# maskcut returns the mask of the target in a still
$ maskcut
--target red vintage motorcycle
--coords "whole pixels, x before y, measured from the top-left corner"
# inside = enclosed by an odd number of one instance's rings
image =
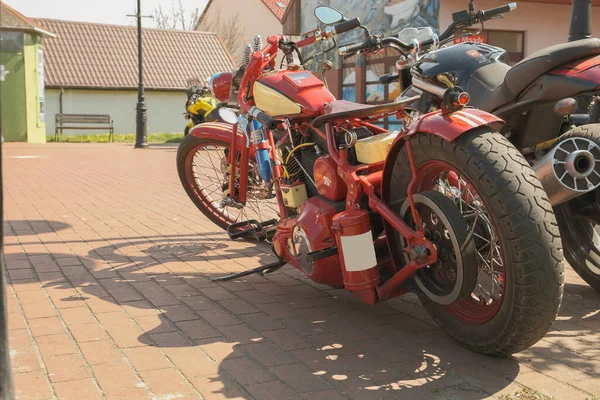
[[[443,109],[412,120],[405,108],[417,98],[375,106],[362,105],[335,99],[324,83],[303,68],[304,61],[298,49],[362,26],[358,19],[347,20],[335,9],[317,6],[315,16],[328,27],[305,34],[302,40],[293,43],[280,36],[270,36],[263,48],[259,38],[245,47],[243,64],[239,71],[216,74],[210,82],[215,95],[238,109],[221,108],[221,117],[227,123],[204,123],[193,128],[178,150],[177,161],[180,179],[190,198],[209,219],[228,232],[231,238],[251,237],[272,242],[278,261],[243,273],[216,278],[223,281],[254,273],[269,274],[289,262],[316,282],[348,290],[370,305],[414,290],[437,323],[452,337],[475,352],[502,355],[518,352],[534,344],[545,334],[558,313],[563,291],[563,268],[560,240],[555,218],[543,188],[523,156],[493,126],[504,121],[486,112],[466,107],[470,97],[459,88],[451,87],[445,92]],[[406,43],[392,37],[381,39],[381,45],[407,55],[427,43]],[[389,132],[375,124],[378,120],[394,115],[406,123],[401,132]],[[276,69],[275,61],[280,49],[285,54],[286,68]],[[343,54],[361,51],[347,46]]]

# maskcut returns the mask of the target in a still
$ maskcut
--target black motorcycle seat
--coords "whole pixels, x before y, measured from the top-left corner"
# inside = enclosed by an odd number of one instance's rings
[[[525,58],[510,69],[505,78],[505,84],[512,95],[518,95],[539,77],[556,68],[567,63],[586,57],[600,54],[600,38],[590,38],[551,46],[538,51]]]
[[[472,76],[466,88],[471,97],[470,104],[485,111],[491,112],[515,100],[521,93],[541,76],[562,65],[583,58],[600,54],[600,38],[591,38],[547,47],[532,54],[512,67],[501,63],[492,63],[478,69]]]

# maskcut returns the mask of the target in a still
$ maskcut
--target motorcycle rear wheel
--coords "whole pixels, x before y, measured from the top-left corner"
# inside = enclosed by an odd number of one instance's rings
[[[561,204],[555,208],[555,211],[561,234],[565,258],[577,274],[588,284],[597,291],[600,291],[600,225],[578,215],[570,210],[568,204]]]
[[[478,252],[477,283],[471,295],[447,305],[438,304],[416,289],[422,303],[439,326],[457,341],[473,351],[493,355],[509,355],[526,349],[542,338],[555,320],[562,300],[564,285],[564,271],[559,232],[553,212],[543,188],[525,159],[505,138],[486,127],[482,127],[465,134],[451,144],[430,134],[418,134],[410,139],[416,165],[419,170],[414,192],[437,190],[454,200],[474,235]],[[402,204],[412,176],[407,160],[408,155],[405,145],[397,155],[390,180],[383,183],[389,190],[388,200],[391,205]],[[396,264],[401,266],[401,239],[396,231],[388,228],[388,236]],[[442,270],[440,281],[444,279]]]
[[[222,229],[226,230],[229,225],[253,219],[262,222],[272,219],[279,219],[278,205],[275,198],[267,198],[263,187],[264,183],[257,172],[254,160],[250,161],[248,189],[246,204],[238,208],[231,205],[224,205],[223,200],[227,197],[229,190],[229,176],[227,172],[229,167],[228,154],[231,143],[209,138],[199,138],[192,135],[187,135],[179,146],[177,157],[177,167],[180,180],[189,197],[203,214]],[[239,161],[240,155],[239,151],[237,157]],[[239,173],[239,163],[236,168]]]
[[[565,258],[576,273],[595,290],[600,291],[600,226],[592,221],[580,216],[570,208],[568,202],[555,207],[555,211],[561,235],[564,251]],[[572,129],[561,136],[561,139],[566,139],[570,137],[584,137],[595,142],[600,146],[600,124],[589,124]]]

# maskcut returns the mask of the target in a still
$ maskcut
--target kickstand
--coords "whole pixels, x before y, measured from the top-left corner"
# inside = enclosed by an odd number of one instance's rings
[[[227,281],[254,274],[259,274],[257,275],[263,276],[267,274],[272,273],[278,270],[283,267],[286,263],[286,261],[282,259],[278,260],[278,261],[245,271],[220,277],[212,278],[210,279],[214,282]]]

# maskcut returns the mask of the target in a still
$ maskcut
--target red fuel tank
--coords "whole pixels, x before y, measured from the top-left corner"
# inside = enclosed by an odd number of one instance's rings
[[[333,94],[325,87],[324,83],[308,71],[298,71],[280,70],[265,74],[256,81],[253,87],[253,96],[257,107],[273,117],[294,115],[317,116],[323,113],[325,105],[335,100]]]

